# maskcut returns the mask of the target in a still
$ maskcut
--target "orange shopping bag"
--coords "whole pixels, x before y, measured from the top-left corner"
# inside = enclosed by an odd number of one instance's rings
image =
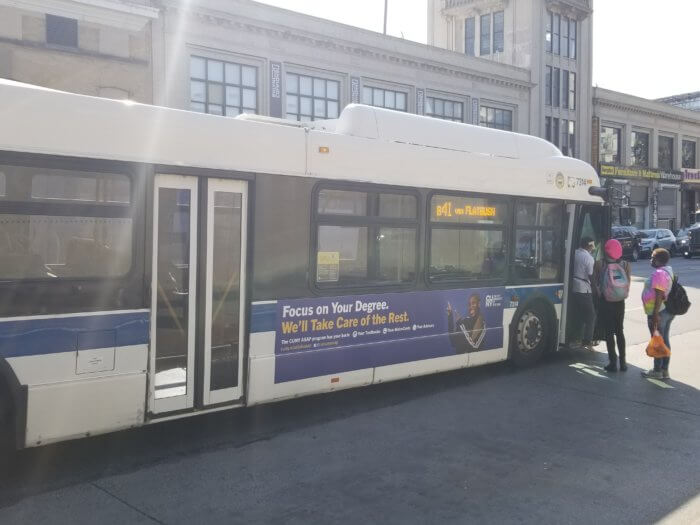
[[[659,332],[655,330],[651,339],[646,349],[646,352],[649,357],[658,358],[669,357],[671,354],[671,352],[664,342],[663,338]]]

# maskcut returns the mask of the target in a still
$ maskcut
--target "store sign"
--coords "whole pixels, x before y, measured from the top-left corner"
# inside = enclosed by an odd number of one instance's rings
[[[627,178],[633,178],[671,182],[681,182],[683,179],[683,173],[676,171],[664,171],[656,169],[647,168],[629,167],[619,166],[601,163],[600,168],[600,175],[604,177]]]
[[[700,169],[696,169],[684,168],[682,171],[682,179],[684,183],[691,183],[700,184]]]

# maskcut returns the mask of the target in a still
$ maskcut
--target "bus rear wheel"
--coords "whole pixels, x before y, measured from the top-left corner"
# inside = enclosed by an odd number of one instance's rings
[[[512,325],[511,334],[511,359],[516,366],[530,366],[539,360],[548,348],[553,336],[553,324],[551,316],[540,302],[535,302],[528,305],[518,314]]]

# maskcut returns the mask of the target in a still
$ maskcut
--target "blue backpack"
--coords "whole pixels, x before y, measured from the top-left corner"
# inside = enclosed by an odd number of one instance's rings
[[[624,263],[620,260],[612,262],[605,262],[602,271],[601,286],[602,294],[605,300],[609,302],[618,302],[623,301],[629,296],[630,280],[627,274]]]

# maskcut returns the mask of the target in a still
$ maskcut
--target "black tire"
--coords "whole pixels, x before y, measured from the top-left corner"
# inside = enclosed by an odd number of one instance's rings
[[[510,351],[510,358],[517,367],[526,367],[534,364],[552,347],[556,337],[555,324],[551,314],[542,302],[535,301],[528,304],[516,313],[516,316],[511,324]]]
[[[634,247],[632,251],[631,258],[633,262],[635,262],[639,260],[640,256],[639,249],[638,247]]]
[[[669,251],[671,257],[675,257],[677,254],[677,250],[675,245],[672,245]]]

